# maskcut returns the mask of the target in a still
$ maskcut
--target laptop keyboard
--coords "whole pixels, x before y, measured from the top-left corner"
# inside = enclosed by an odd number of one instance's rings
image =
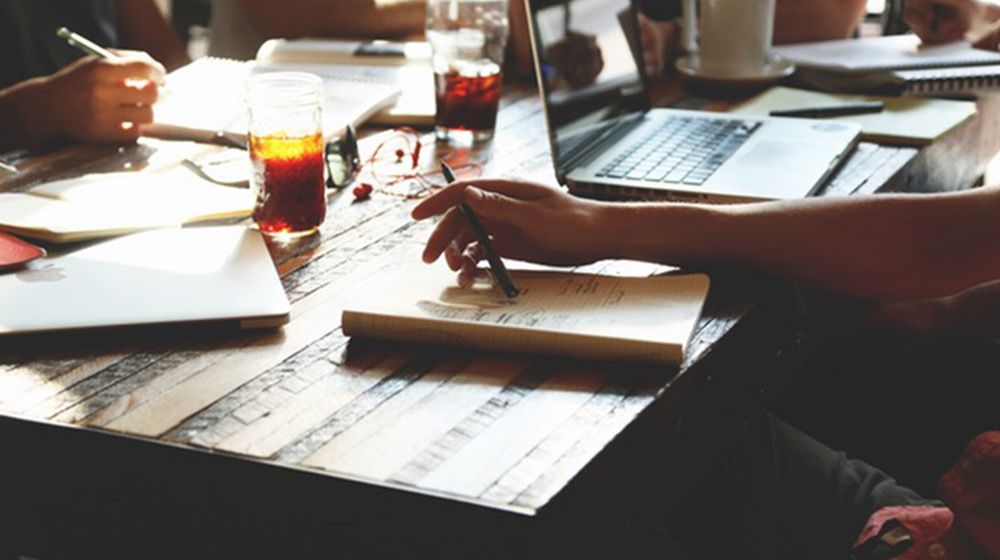
[[[701,185],[761,126],[761,121],[745,121],[734,119],[709,119],[696,117],[672,116],[648,136],[628,147],[597,173],[597,177]]]

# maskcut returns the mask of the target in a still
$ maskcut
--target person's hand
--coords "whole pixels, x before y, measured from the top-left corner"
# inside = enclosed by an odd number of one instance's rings
[[[53,137],[62,137],[88,142],[116,142],[133,141],[138,138],[140,126],[153,121],[152,106],[158,98],[158,84],[164,80],[165,72],[164,67],[145,53],[132,51],[117,51],[118,59],[107,60],[89,56],[76,61],[54,74],[38,81],[33,101],[37,122]]]
[[[475,211],[493,240],[497,252],[504,257],[552,265],[573,265],[590,263],[608,256],[605,248],[607,233],[597,226],[601,207],[599,203],[578,198],[558,189],[540,184],[498,179],[480,179],[473,181],[456,182],[419,204],[411,214],[418,221],[444,213],[427,242],[423,255],[424,262],[435,262],[443,253],[451,270],[473,273],[477,263],[485,257],[466,220],[456,206],[465,202]]]
[[[962,39],[965,35],[982,16],[984,9],[982,3],[977,0],[905,0],[903,14],[903,19],[924,43],[933,44],[943,43]]]
[[[945,297],[907,301],[890,301],[876,302],[875,306],[865,318],[864,325],[873,329],[924,334],[954,334],[996,337],[1000,328],[996,320],[997,312],[1000,308],[1000,280],[993,280]]]
[[[658,76],[671,64],[676,55],[677,25],[672,21],[661,22],[655,21],[640,13],[637,17],[646,75],[650,77]]]
[[[974,33],[973,44],[976,48],[995,51],[1000,50],[1000,21],[995,21],[985,26],[980,32]]]

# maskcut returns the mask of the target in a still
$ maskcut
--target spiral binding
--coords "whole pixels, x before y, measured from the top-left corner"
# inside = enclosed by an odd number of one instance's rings
[[[898,71],[894,75],[904,83],[906,92],[919,95],[924,94],[966,92],[1000,88],[1000,65],[990,65],[986,66],[964,67],[928,70]]]

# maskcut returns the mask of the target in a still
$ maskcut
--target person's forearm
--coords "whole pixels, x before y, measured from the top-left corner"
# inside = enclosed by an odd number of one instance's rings
[[[39,111],[39,103],[46,103],[38,93],[44,77],[25,81],[0,91],[0,150],[6,150],[37,145],[51,138],[54,134],[44,111]]]
[[[127,48],[148,52],[151,56],[161,62],[168,70],[173,70],[191,61],[169,23],[152,0],[117,0],[116,11],[121,46]]]
[[[789,278],[844,294],[889,299],[905,299],[943,296],[1000,277],[1000,248],[992,241],[1000,237],[1000,220],[996,220],[996,209],[1000,207],[1000,190],[992,188],[976,193],[956,193],[944,195],[883,195],[862,199],[823,199],[725,206],[657,204],[646,205],[620,204],[607,206],[602,212],[600,232],[608,237],[607,256],[686,265],[737,265]]]
[[[312,36],[397,38],[422,33],[426,14],[426,3],[410,0],[394,2],[377,2],[373,0],[341,0],[337,2],[322,0],[287,0],[281,3],[270,0],[240,0],[249,19],[264,37],[295,37]]]
[[[867,0],[777,0],[775,17],[774,44],[841,39],[849,38],[865,14]]]

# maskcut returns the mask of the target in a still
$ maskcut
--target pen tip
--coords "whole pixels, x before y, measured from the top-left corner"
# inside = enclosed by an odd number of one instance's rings
[[[455,177],[453,172],[451,168],[443,161],[441,161],[440,164],[443,175],[446,181],[450,183],[455,181]]]

